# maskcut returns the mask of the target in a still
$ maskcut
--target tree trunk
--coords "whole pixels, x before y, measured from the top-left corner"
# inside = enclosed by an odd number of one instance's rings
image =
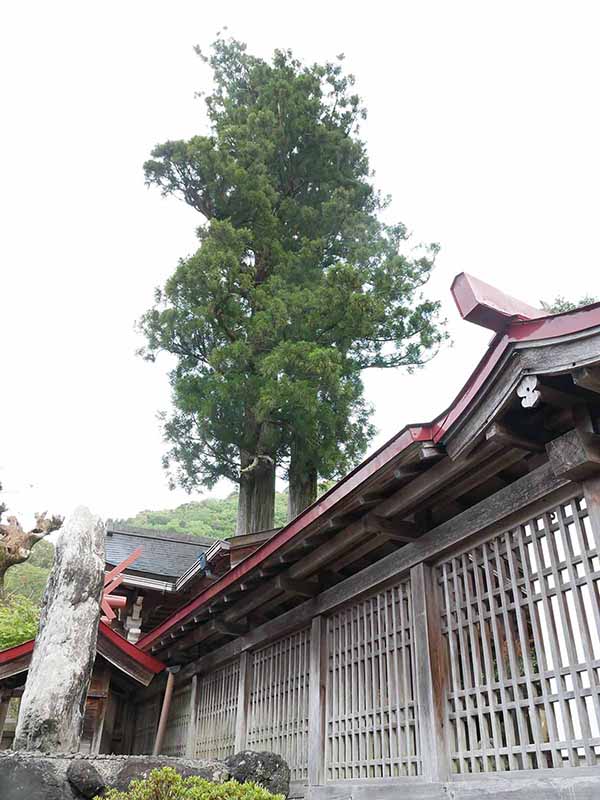
[[[39,629],[22,700],[13,749],[18,750],[39,750],[45,752],[76,752],[79,748],[87,694],[96,653],[96,644],[104,579],[105,551],[105,531],[103,523],[85,508],[79,506],[63,526],[57,544],[54,565],[45,591]]]
[[[47,519],[45,513],[36,515],[36,525],[34,529],[28,532],[23,530],[17,519],[13,516],[9,517],[6,524],[0,524],[0,598],[4,597],[4,580],[6,572],[10,567],[24,562],[28,559],[35,544],[49,533],[60,528],[63,519],[59,517],[54,517]]]
[[[275,465],[269,457],[259,457],[253,458],[245,451],[241,451],[241,471],[236,530],[237,536],[269,529],[274,526],[275,478]]]
[[[299,455],[298,450],[293,447],[289,470],[288,501],[288,523],[316,500],[317,496],[317,470]]]
[[[252,496],[252,501],[249,524],[249,533],[268,530],[274,527],[275,481],[275,466],[273,461],[261,461],[256,471]]]
[[[236,535],[243,535],[249,532],[252,504],[252,499],[254,484],[254,477],[252,473],[246,471],[252,462],[252,457],[246,450],[240,450],[240,456],[241,474],[239,486],[238,507],[237,512]]]

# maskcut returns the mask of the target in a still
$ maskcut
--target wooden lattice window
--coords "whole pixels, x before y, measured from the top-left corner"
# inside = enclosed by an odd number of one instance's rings
[[[327,631],[329,660],[326,703],[327,715],[326,772],[328,780],[381,778],[417,775],[421,773],[414,689],[415,683],[413,652],[412,605],[409,579],[338,612],[328,619]]]
[[[258,751],[264,750],[280,754],[289,764],[291,771],[291,780],[304,782],[307,778],[308,738],[308,683],[310,630],[307,629],[281,639],[252,653],[252,673],[247,743],[249,748]]]
[[[202,677],[199,683],[199,698],[196,733],[195,757],[200,758],[223,758],[233,754],[234,749],[239,680],[239,659]]]
[[[438,569],[443,630],[448,647],[449,671],[448,712],[451,732],[450,755],[453,771],[463,773],[589,765],[600,764],[600,620],[598,531],[593,532],[584,497],[576,497],[445,562]]]
[[[135,729],[133,751],[136,754],[148,754],[152,753],[158,725],[160,711],[161,697],[158,695],[153,698],[141,703],[136,706],[135,715]]]
[[[162,753],[169,756],[185,756],[187,738],[191,716],[191,709],[190,705],[192,690],[191,684],[189,684],[173,694],[169,712],[168,721],[162,748]]]

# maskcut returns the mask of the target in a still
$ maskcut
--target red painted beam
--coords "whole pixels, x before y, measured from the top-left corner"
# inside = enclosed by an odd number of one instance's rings
[[[494,287],[466,273],[461,273],[455,277],[451,287],[451,291],[461,316],[466,320],[497,332],[503,332],[513,320],[529,320],[544,317],[546,312],[532,307],[525,303],[506,294]]]
[[[162,672],[165,668],[165,664],[147,653],[143,652],[138,646],[128,641],[109,626],[101,621],[99,627],[99,635],[103,636],[114,644],[125,654],[129,656],[142,666],[155,674]]]
[[[19,645],[0,651],[0,664],[8,663],[29,654],[33,652],[35,640],[31,639]]]

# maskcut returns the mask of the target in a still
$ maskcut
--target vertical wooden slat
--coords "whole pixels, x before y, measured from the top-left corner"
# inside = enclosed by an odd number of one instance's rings
[[[235,731],[234,752],[240,752],[246,748],[246,742],[248,718],[248,705],[250,693],[251,670],[252,662],[247,651],[243,651],[240,657],[237,708]]]
[[[185,750],[186,757],[193,758],[195,754],[195,748],[197,733],[197,718],[198,696],[198,676],[194,675],[191,680],[191,687],[189,701],[189,720]]]
[[[416,683],[415,666],[411,651],[413,644],[410,581],[405,580],[395,587],[383,590],[335,613],[328,620],[329,663],[326,698],[327,710],[326,775],[328,780],[383,778],[420,774],[420,750],[413,688]]]
[[[535,670],[533,665],[528,628],[528,621],[521,600],[524,592],[519,585],[520,580],[519,569],[512,545],[513,535],[512,531],[505,534],[506,549],[508,564],[508,576],[511,583],[521,657],[525,679],[525,691],[529,722],[537,759],[536,767],[541,768],[546,766],[542,753],[542,734],[538,706],[536,702],[536,693],[534,681]]]
[[[8,713],[10,703],[11,695],[10,691],[5,691],[0,694],[0,748],[1,750],[2,739],[5,725]]]
[[[309,726],[308,743],[308,779],[309,787],[324,784],[325,709],[325,700],[327,661],[327,638],[325,634],[325,623],[323,617],[317,616],[312,620],[310,638],[309,694],[308,719]]]
[[[416,696],[419,722],[420,750],[423,755],[422,774],[433,781],[446,781],[449,773],[448,758],[448,748],[446,740],[445,699],[447,665],[444,655],[445,649],[441,634],[440,613],[434,576],[430,567],[420,564],[411,570],[411,582],[414,640],[414,654],[416,677]]]
[[[223,758],[233,754],[235,747],[237,708],[240,673],[238,659],[201,678],[198,685],[199,698],[198,705],[195,756],[199,758]]]

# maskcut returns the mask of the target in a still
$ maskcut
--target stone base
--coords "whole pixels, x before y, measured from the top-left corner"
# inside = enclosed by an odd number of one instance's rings
[[[51,755],[22,751],[0,751],[0,800],[88,800],[112,787],[125,791],[131,780],[146,778],[151,770],[167,766],[171,767],[184,777],[197,776],[218,783],[234,778],[259,783],[270,791],[289,794],[289,769],[283,759],[270,753],[254,753],[250,751],[240,754],[244,769],[243,776],[239,771],[239,762],[232,763],[231,768],[226,762],[199,760],[161,756],[137,756],[62,754]],[[256,770],[252,771],[251,764],[255,764]]]

